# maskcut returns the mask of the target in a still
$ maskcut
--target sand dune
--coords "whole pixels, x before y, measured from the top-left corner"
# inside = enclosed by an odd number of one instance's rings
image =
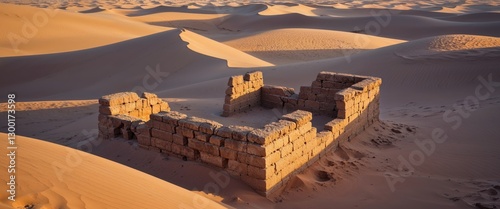
[[[251,56],[238,50],[224,44],[219,43],[197,34],[187,30],[182,32],[180,36],[183,40],[189,43],[188,46],[190,49],[199,53],[209,56],[227,60],[229,67],[258,67],[273,66],[273,64],[264,61]]]
[[[222,42],[226,44],[260,58],[276,64],[282,64],[331,58],[355,54],[364,51],[400,43],[404,41],[394,39],[382,38],[367,35],[336,31],[312,29],[280,29],[263,32],[252,33],[236,36],[228,36],[232,39]],[[224,38],[219,36],[219,40]],[[295,44],[291,45],[292,41]]]
[[[133,21],[110,14],[79,14],[62,10],[42,9],[34,7],[20,6],[8,4],[0,4],[0,14],[5,15],[2,19],[2,29],[0,32],[0,36],[5,38],[0,39],[0,57],[20,56],[63,52],[81,50],[105,45],[148,35],[166,30],[166,29]],[[80,23],[75,26],[75,22]]]
[[[345,31],[349,32],[360,31],[367,34],[398,39],[409,40],[439,35],[452,34],[471,34],[478,35],[497,36],[500,32],[495,28],[499,28],[500,22],[480,22],[476,23],[464,22],[452,22],[431,18],[419,16],[399,15],[391,15],[390,21],[383,20],[378,23],[373,17],[363,17],[341,18],[310,17],[297,14],[284,14],[286,15],[266,16],[258,16],[251,18],[235,15],[227,17],[219,26],[233,31],[243,31],[247,32],[254,31],[261,31],[285,28],[300,28],[323,29]],[[368,27],[369,23],[377,25]]]
[[[206,56],[190,50],[187,43],[180,39],[181,30],[172,30],[102,47],[74,52],[69,52],[60,54],[2,58],[1,65],[5,72],[13,75],[20,74],[27,75],[20,79],[10,79],[5,77],[1,78],[2,91],[8,91],[7,87],[14,88],[26,98],[63,98],[70,95],[74,95],[76,99],[84,99],[93,98],[99,95],[117,91],[130,90],[136,87],[144,87],[144,79],[148,78],[147,83],[153,86],[147,88],[161,89],[181,85],[185,85],[206,80],[205,78],[190,76],[182,76],[203,69],[202,74],[214,77],[213,73],[227,69],[227,61]],[[71,63],[59,64],[61,58],[82,64],[76,65]],[[173,79],[167,83],[163,81]],[[127,49],[136,49],[133,52]],[[56,68],[50,66],[59,65]],[[72,86],[67,86],[70,82]],[[118,61],[129,60],[124,62]]]
[[[14,202],[8,201],[4,192],[0,195],[2,208],[25,208],[30,206],[34,208],[149,208],[186,207],[195,200],[199,200],[211,208],[225,208],[229,206],[222,206],[201,196],[149,175],[114,162],[73,149],[35,139],[18,136],[16,140],[18,147],[16,176],[18,186],[17,191],[19,195]],[[2,170],[7,170],[7,164],[6,158],[2,158],[1,163]],[[7,176],[2,173],[2,188],[5,188]],[[7,134],[0,133],[1,140],[7,140]]]
[[[270,6],[265,10],[258,13],[258,14],[263,15],[276,15],[287,14],[296,13],[308,16],[318,16],[312,11],[316,9],[315,8],[306,6],[301,4],[291,6],[287,5],[274,5]]]

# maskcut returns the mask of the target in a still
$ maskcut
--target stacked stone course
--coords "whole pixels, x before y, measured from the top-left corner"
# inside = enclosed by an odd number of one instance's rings
[[[128,104],[140,101],[136,95],[127,93],[104,96],[100,101],[102,111],[99,117],[99,128],[103,127],[103,135],[109,138],[119,136],[121,131],[124,138],[137,138],[140,147],[181,157],[185,159],[196,160],[218,167],[241,179],[262,195],[270,197],[278,193],[294,175],[302,171],[342,143],[354,137],[379,119],[379,94],[380,78],[325,72],[320,73],[310,87],[301,87],[299,94],[295,94],[293,89],[284,87],[263,85],[261,72],[254,72],[239,76],[233,76],[229,80],[224,107],[224,115],[226,116],[260,104],[265,107],[286,107],[294,111],[282,116],[278,121],[270,123],[261,128],[255,128],[243,126],[224,126],[217,122],[201,118],[193,117],[165,108],[160,107],[161,112],[149,114],[150,120],[146,122],[138,118],[119,114],[107,116],[103,113],[116,113],[112,106],[120,106],[118,113]],[[312,126],[313,113],[333,116],[333,120],[327,123],[321,131]],[[142,97],[146,99],[157,98],[148,94]],[[128,110],[129,114],[134,110]]]
[[[260,106],[261,96],[261,89],[264,84],[262,72],[258,71],[253,72],[249,72],[244,75],[231,76],[228,82],[228,87],[226,91],[225,102],[223,108],[223,112],[222,116],[226,117],[236,113],[244,111],[256,106]]]
[[[149,120],[150,114],[162,111],[170,111],[170,108],[167,102],[163,101],[154,94],[145,92],[140,98],[135,92],[123,92],[104,96],[99,99],[99,113],[98,118],[99,138],[108,139],[120,136],[126,139],[131,139],[136,137],[133,131],[143,120]]]

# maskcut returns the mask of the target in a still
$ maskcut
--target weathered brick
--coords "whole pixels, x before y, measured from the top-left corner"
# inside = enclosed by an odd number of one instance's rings
[[[187,115],[174,111],[169,111],[171,112],[164,113],[164,115],[162,117],[163,122],[165,122],[172,125],[178,125],[178,121],[183,119],[187,118]]]
[[[275,164],[275,168],[276,172],[279,172],[283,170],[283,168],[284,168],[289,165],[289,162],[285,159],[282,159],[278,160]]]
[[[266,145],[270,143],[274,140],[278,138],[280,135],[280,130],[279,130],[275,128],[267,127],[269,128],[259,129],[255,129],[251,131],[248,135],[248,141],[251,142],[263,145]]]
[[[234,150],[230,149],[226,147],[222,147],[218,148],[220,149],[220,155],[225,158],[232,160],[236,160],[237,158],[237,156],[238,152]]]
[[[118,106],[99,106],[99,112],[100,114],[109,115],[115,115],[120,114],[120,108],[122,107]]]
[[[235,86],[240,84],[244,84],[242,83],[244,82],[243,75],[235,75],[237,76],[232,76],[230,77],[228,82],[228,86]]]
[[[204,152],[200,152],[200,157],[201,161],[209,164],[214,165],[218,167],[223,168],[227,167],[228,160],[223,158],[219,156],[215,156]]]
[[[168,132],[153,128],[151,131],[151,135],[154,137],[169,141],[171,142],[172,140],[172,133]]]
[[[172,152],[179,155],[184,156],[190,159],[196,159],[196,157],[197,157],[195,153],[196,153],[195,150],[189,147],[184,146],[175,144],[172,143]]]
[[[197,131],[194,131],[194,138],[204,142],[208,142],[208,141],[210,137],[210,135],[208,134]]]
[[[205,121],[199,125],[199,131],[203,132],[204,133],[210,134],[214,134],[217,129],[223,126],[219,123],[214,121],[207,120]]]
[[[310,122],[309,122],[298,128],[300,134],[303,135],[309,131],[309,129],[310,131],[312,127],[312,123]]]
[[[216,131],[216,135],[221,137],[228,138],[232,138],[232,130],[228,127],[227,126],[223,126],[223,127],[217,129]]]
[[[246,152],[250,154],[263,157],[268,155],[275,150],[274,149],[274,145],[272,144],[266,145],[266,146],[258,144],[252,143],[251,142],[247,144],[247,147]]]
[[[303,125],[308,122],[312,120],[312,113],[307,111],[299,110],[297,110],[290,113],[286,114],[282,116],[281,117],[282,120],[288,120],[294,122],[299,126]]]
[[[261,157],[253,155],[248,154],[246,159],[248,164],[260,168],[266,168],[270,166],[274,163],[281,158],[281,154],[279,152],[275,152],[265,157]]]
[[[249,165],[247,169],[248,175],[257,179],[265,180],[270,178],[270,177],[274,175],[275,171],[275,169],[273,166],[266,168],[258,168],[254,166]]]
[[[247,146],[247,142],[244,142],[230,139],[226,139],[224,143],[224,147],[226,147],[233,150],[241,152],[246,152]]]
[[[158,138],[153,137],[152,136],[151,141],[152,146],[162,149],[166,149],[168,147],[166,146],[171,146],[172,143],[166,140]]]
[[[188,139],[188,147],[198,150],[201,152],[204,152],[215,156],[219,156],[219,148],[216,146],[209,143],[203,142],[195,139],[189,138]]]
[[[187,137],[184,136],[179,134],[173,134],[173,143],[180,145],[187,145],[187,141],[188,143]]]
[[[194,131],[190,129],[186,128],[183,128],[179,126],[180,127],[176,127],[176,133],[179,134],[180,134],[188,138],[194,138]]]
[[[238,175],[238,176],[243,175],[247,175],[247,171],[248,165],[244,163],[243,163],[233,160],[229,159],[231,160],[228,160],[228,164],[227,166],[228,170],[233,171],[235,172],[232,172]]]
[[[250,131],[254,130],[254,128],[245,126],[231,126],[227,127],[231,130],[231,138],[240,141],[247,141],[247,136]]]
[[[148,146],[152,145],[151,144],[151,138],[150,136],[146,136],[141,135],[137,136],[138,143],[141,145]]]
[[[219,147],[225,146],[224,145],[225,138],[220,137],[215,135],[211,135],[213,136],[210,136],[209,143],[213,144]]]

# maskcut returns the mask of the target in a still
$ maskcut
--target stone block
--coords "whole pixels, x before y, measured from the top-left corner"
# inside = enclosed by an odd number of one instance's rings
[[[230,149],[226,147],[221,147],[219,148],[220,150],[220,155],[225,158],[232,160],[236,160],[237,158],[238,152],[234,150]]]
[[[247,136],[250,131],[254,130],[254,128],[246,126],[236,126],[232,125],[227,127],[231,130],[231,138],[235,140],[242,141],[244,142],[247,141]]]
[[[320,72],[317,76],[316,80],[319,81],[319,80],[326,81],[332,81],[335,73],[333,72],[321,71],[323,72]]]
[[[201,141],[205,142],[209,142],[208,141],[211,135],[197,131],[194,131],[194,138]]]
[[[216,146],[220,147],[224,146],[225,138],[220,137],[215,135],[211,135],[213,136],[210,136],[209,143],[210,143]]]
[[[265,157],[262,157],[248,154],[246,159],[248,164],[260,168],[266,168],[270,166],[281,158],[281,154],[279,152],[275,152]]]
[[[189,147],[184,146],[175,144],[172,144],[172,152],[179,155],[187,157],[189,159],[195,159],[197,158],[196,151],[193,149]]]
[[[260,71],[252,71],[254,72],[249,72],[245,74],[243,78],[244,78],[244,81],[248,81],[259,80],[263,78],[262,72]]]
[[[243,163],[233,160],[229,159],[228,162],[227,166],[228,170],[233,171],[235,172],[232,172],[238,175],[238,176],[242,175],[246,175],[247,174],[247,170],[248,166],[247,164]]]
[[[283,115],[281,118],[282,120],[286,120],[291,121],[296,123],[296,126],[301,126],[311,121],[312,119],[312,113],[307,111],[299,110],[298,110],[291,113]]]
[[[151,145],[160,149],[165,149],[168,147],[166,146],[171,146],[172,143],[166,140],[154,137],[152,137],[151,140]]]
[[[356,93],[359,90],[356,90],[351,88],[347,88],[338,92],[334,95],[334,99],[336,100],[340,100],[347,101],[354,98]]]
[[[263,145],[266,145],[270,143],[274,140],[280,137],[280,131],[278,128],[274,127],[266,127],[263,129],[255,129],[251,131],[248,135],[248,141],[251,142]]]
[[[194,131],[190,129],[186,128],[183,128],[179,126],[180,127],[176,127],[176,133],[179,134],[183,135],[185,137],[190,138],[194,138]]]
[[[172,135],[173,143],[180,145],[187,145],[188,142],[187,137],[184,136],[179,134],[174,134]]]
[[[334,132],[335,131],[339,131],[343,132],[344,128],[345,128],[346,124],[347,121],[344,119],[338,119],[338,118],[331,121],[326,124],[325,123],[324,129],[327,130]]]
[[[247,148],[246,151],[249,155],[250,154],[263,157],[268,155],[272,153],[275,149],[274,148],[274,144],[270,144],[265,146],[263,145],[252,143],[251,142],[247,144]]]
[[[120,114],[120,107],[121,109],[120,105],[116,106],[101,106],[103,105],[99,106],[99,113],[105,115],[115,115]]]
[[[151,131],[152,138],[153,137],[159,138],[161,139],[172,142],[172,133],[164,131],[154,128]]]
[[[226,139],[224,143],[224,147],[226,147],[233,150],[241,152],[246,152],[247,146],[247,142],[244,142],[231,139]]]
[[[237,76],[232,76],[230,77],[228,82],[228,86],[232,87],[237,85],[245,83],[244,82],[244,80],[242,75],[235,75]]]
[[[281,157],[282,158],[283,158],[287,156],[291,153],[293,152],[293,143],[289,143],[285,145],[280,149]]]
[[[223,158],[219,156],[215,156],[204,152],[200,152],[200,157],[201,161],[209,164],[214,165],[218,167],[223,168],[227,167],[228,160]]]
[[[273,166],[266,168],[258,168],[254,166],[249,165],[247,169],[248,175],[257,179],[264,180],[268,179],[275,174],[275,170],[274,166]]]
[[[316,111],[319,110],[320,107],[320,103],[317,101],[310,100],[306,100],[305,102],[305,106],[308,110],[309,109]]]
[[[185,114],[174,111],[170,111],[170,112],[163,113],[162,117],[162,121],[172,125],[178,125],[179,120],[185,119],[188,117]]]
[[[161,101],[159,105],[160,105],[160,111],[169,112],[171,110],[169,104],[167,102]]]
[[[285,167],[289,165],[289,161],[287,159],[283,159],[283,158],[279,160],[275,163],[275,171],[278,172],[282,171]]]
[[[223,126],[223,125],[217,122],[209,120],[204,120],[199,126],[199,131],[208,134],[215,134],[215,131],[219,128]]]
[[[209,143],[203,142],[195,139],[189,138],[188,139],[188,147],[192,148],[201,152],[204,152],[215,156],[219,156],[219,148],[216,146]]]
[[[119,92],[121,93],[117,93],[103,96],[99,99],[99,103],[102,105],[109,106],[114,106],[123,104],[137,101],[139,99],[138,95],[134,92]]]
[[[334,76],[334,81],[345,83],[354,83],[355,81],[355,76],[351,74],[339,73],[335,73]]]
[[[226,138],[232,138],[232,129],[228,128],[230,127],[224,126],[222,127],[217,129],[215,134],[218,136]]]

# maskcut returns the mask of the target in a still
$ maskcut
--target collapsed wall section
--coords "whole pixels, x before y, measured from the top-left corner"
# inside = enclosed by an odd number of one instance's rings
[[[225,93],[226,93],[222,116],[226,117],[236,113],[244,111],[249,109],[252,107],[259,106],[261,101],[261,89],[263,85],[263,77],[262,72],[258,71],[253,72],[249,72],[244,75],[231,76],[228,82],[228,87]]]
[[[356,136],[372,124],[379,120],[380,108],[380,87],[382,80],[376,77],[361,77],[362,80],[345,89],[341,90],[334,96],[337,110],[337,118],[324,125],[324,129],[332,132],[335,138],[340,137],[350,139]]]
[[[262,106],[270,108],[284,108],[290,111],[297,110],[306,110],[318,114],[333,117],[337,117],[337,115],[342,108],[337,107],[337,101],[336,97],[337,93],[367,79],[371,81],[375,77],[361,76],[341,73],[327,72],[320,72],[317,77],[312,83],[311,86],[301,86],[300,91],[297,95],[294,91],[294,89],[280,86],[268,85],[264,85],[262,88]],[[342,115],[345,112],[341,112]]]
[[[171,111],[168,103],[157,97],[157,95],[144,92],[140,98],[135,92],[122,92],[104,96],[99,99],[99,114],[98,119],[99,137],[103,139],[109,139],[121,136],[126,139],[131,139],[137,137],[134,133],[135,128],[144,120],[149,120],[150,114],[162,111]]]

